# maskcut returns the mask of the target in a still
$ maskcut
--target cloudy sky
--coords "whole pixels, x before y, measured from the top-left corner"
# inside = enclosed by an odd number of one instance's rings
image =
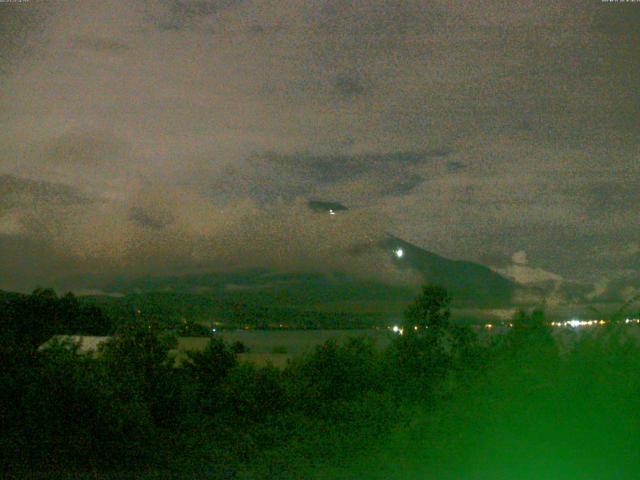
[[[599,1],[487,0],[482,2],[353,0],[223,0],[31,1],[0,5],[0,288],[26,289],[88,275],[179,273],[262,265],[282,269],[346,269],[365,274],[388,274],[388,265],[351,252],[389,232],[443,256],[477,261],[521,276],[534,275],[595,282],[631,274],[640,267],[640,135],[640,43],[640,4],[603,3]],[[309,200],[337,202],[349,208],[331,216],[308,207]]]

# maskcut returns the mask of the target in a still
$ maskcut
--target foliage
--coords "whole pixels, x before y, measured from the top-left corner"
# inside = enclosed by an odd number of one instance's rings
[[[171,353],[176,341],[159,322],[145,316],[120,324],[112,339],[101,346],[97,356],[81,355],[74,344],[54,343],[47,350],[36,353],[35,346],[58,328],[86,328],[86,312],[71,295],[59,298],[51,291],[37,291],[31,296],[13,296],[0,307],[3,341],[0,347],[0,462],[8,478],[34,472],[71,477],[128,477],[293,478],[333,478],[467,478],[470,471],[478,478],[532,478],[546,478],[538,459],[573,450],[573,442],[591,455],[585,460],[577,456],[567,461],[596,464],[598,437],[588,433],[592,423],[610,444],[622,449],[620,456],[611,455],[624,478],[632,478],[627,467],[635,447],[624,439],[634,438],[637,392],[640,387],[640,349],[621,326],[573,339],[571,350],[560,351],[542,312],[519,312],[513,319],[513,328],[497,342],[482,342],[472,330],[450,322],[449,294],[439,287],[426,287],[407,312],[405,332],[384,349],[365,338],[352,338],[342,342],[328,341],[284,369],[254,367],[237,361],[243,348],[212,337],[203,351],[189,353],[185,361],[177,365]],[[511,477],[504,470],[482,470],[502,461],[507,450],[515,465],[529,466]],[[543,442],[557,430],[564,435],[548,446]],[[536,453],[536,462],[531,463],[527,447]]]
[[[233,352],[234,353],[238,354],[243,353],[248,353],[250,350],[244,343],[238,340],[237,340],[230,347]],[[281,353],[285,353],[287,352],[283,352]]]
[[[11,337],[16,342],[34,349],[55,334],[107,335],[113,330],[109,318],[105,316],[101,310],[94,306],[82,306],[71,292],[59,298],[52,289],[37,289],[30,295],[16,295],[4,299],[0,308],[0,327],[4,338]]]
[[[197,393],[199,408],[206,413],[212,413],[219,408],[220,384],[237,365],[236,356],[228,345],[218,338],[211,338],[203,351],[197,352],[188,352],[188,358],[182,367],[192,382]]]
[[[407,309],[405,313],[405,332],[410,333],[416,329],[422,330],[427,328],[436,329],[441,329],[446,327],[449,323],[451,314],[450,309],[451,299],[447,291],[443,287],[436,285],[425,285],[422,289],[421,293]]]
[[[543,354],[556,351],[556,344],[551,333],[551,328],[547,323],[545,317],[544,312],[540,310],[534,310],[530,313],[520,310],[514,316],[512,320],[512,327],[505,337],[506,345],[510,354],[519,356],[535,354],[536,350],[539,354]]]
[[[339,345],[335,340],[330,340],[316,348],[315,352],[301,364],[294,367],[298,389],[297,396],[298,401],[306,410],[323,414],[330,414],[335,403],[359,399],[368,391],[379,391],[385,387],[382,368],[381,357],[370,340],[363,337],[355,337],[348,340],[344,345]]]

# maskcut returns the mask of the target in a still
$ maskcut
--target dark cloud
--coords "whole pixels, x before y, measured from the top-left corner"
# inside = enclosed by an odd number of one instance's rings
[[[131,209],[129,217],[133,222],[142,227],[154,230],[163,230],[171,221],[167,218],[161,218],[164,216],[147,211],[140,207],[135,207]]]
[[[368,253],[372,251],[377,248],[375,244],[369,243],[358,243],[353,245],[347,250],[350,255],[356,256]]]
[[[126,43],[114,39],[88,36],[76,36],[73,43],[78,47],[100,53],[105,53],[117,55],[127,52],[130,48]]]
[[[385,196],[407,195],[426,180],[420,170],[425,167],[430,168],[439,163],[439,158],[446,154],[443,149],[420,152],[399,152],[384,154],[365,154],[355,155],[333,154],[324,155],[298,154],[289,155],[273,153],[251,156],[247,167],[256,176],[249,194],[264,201],[271,201],[278,198],[291,200],[297,197],[310,195],[347,197],[354,201],[372,203]],[[246,171],[241,175],[226,175],[220,179],[215,189],[225,188],[229,190],[237,189],[238,182],[246,181]]]
[[[91,203],[92,199],[82,194],[78,189],[64,184],[27,179],[6,174],[0,176],[0,210],[8,208],[17,207],[51,205],[63,206],[68,205],[78,205]]]
[[[160,29],[165,30],[179,30],[192,25],[200,18],[210,16],[235,5],[242,3],[243,0],[161,0],[158,2],[148,2],[148,17],[154,20]]]
[[[331,202],[323,201],[311,200],[306,203],[310,209],[315,212],[322,212],[326,213],[331,211],[335,212],[348,210],[348,208],[338,202]]]
[[[338,94],[346,98],[356,97],[364,94],[366,90],[364,86],[361,81],[354,77],[345,75],[338,75],[335,80],[334,84],[336,90]]]
[[[638,31],[637,27],[640,21],[640,11],[631,2],[627,3],[621,2],[615,5],[608,5],[604,2],[600,5],[594,6],[592,20],[592,28],[596,31],[601,32],[607,35],[618,38],[622,35],[626,35],[633,37],[637,37]],[[631,43],[635,40],[632,38],[628,39]]]
[[[44,154],[55,163],[69,165],[78,165],[95,167],[105,162],[111,163],[120,161],[127,151],[127,143],[120,139],[101,131],[73,131],[62,134],[46,145]]]
[[[450,161],[448,162],[447,163],[447,169],[451,172],[456,172],[464,169],[466,166],[463,162],[455,161]]]
[[[20,62],[31,56],[34,52],[34,43],[41,39],[43,30],[46,24],[48,6],[44,5],[26,5],[20,2],[2,2],[0,6],[0,49],[0,73],[7,73]]]
[[[424,177],[418,174],[412,173],[407,173],[400,171],[390,175],[380,184],[378,191],[380,195],[406,195],[413,191],[417,187],[425,181]]]
[[[211,15],[219,11],[242,2],[242,0],[165,0],[174,14],[184,17],[195,17]]]
[[[445,150],[437,149],[421,152],[396,152],[384,154],[369,154],[347,155],[336,154],[326,155],[313,155],[309,154],[287,155],[272,153],[265,154],[262,158],[275,165],[293,169],[317,182],[324,182],[329,183],[349,179],[354,179],[367,174],[373,173],[381,175],[380,181],[385,181],[385,176],[389,175],[393,179],[409,169],[432,162],[436,159],[447,154]],[[407,184],[415,184],[415,177]]]
[[[312,25],[321,30],[331,32],[343,32],[347,31],[356,36],[365,35],[388,35],[409,34],[427,30],[431,31],[446,18],[445,12],[434,2],[429,3],[412,1],[398,2],[388,2],[380,0],[372,0],[368,2],[346,2],[338,0],[326,0],[319,2],[315,2],[309,10],[307,18]]]
[[[616,181],[597,181],[582,190],[579,195],[585,204],[586,213],[589,215],[609,215],[620,212],[631,211],[635,211],[640,201],[640,181],[634,177],[629,179]]]

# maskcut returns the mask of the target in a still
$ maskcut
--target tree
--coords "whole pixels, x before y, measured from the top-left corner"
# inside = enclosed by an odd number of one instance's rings
[[[225,398],[224,404],[232,409],[237,421],[244,422],[260,422],[286,410],[288,406],[285,389],[283,385],[281,372],[274,367],[258,368],[252,365],[240,364],[229,373],[222,386],[222,392]]]
[[[172,393],[173,367],[174,359],[169,353],[171,348],[175,348],[176,342],[175,337],[163,335],[156,322],[132,322],[127,325],[123,325],[113,338],[99,346],[99,351],[103,362],[123,395],[134,397],[138,396],[149,405],[153,418],[157,420],[164,419],[170,410],[167,399]]]
[[[397,390],[401,397],[411,397],[425,399],[431,396],[439,387],[447,375],[452,365],[452,350],[456,343],[451,333],[450,322],[450,308],[451,298],[445,288],[437,285],[425,285],[418,296],[405,312],[404,335],[398,338],[390,351],[397,373],[395,378]]]
[[[200,406],[203,411],[210,414],[215,412],[220,401],[220,386],[223,381],[238,364],[235,354],[227,344],[219,338],[211,338],[203,351],[197,352],[188,352],[187,359],[183,365],[183,368],[194,381]]]
[[[208,343],[205,349],[199,352],[188,352],[188,358],[183,367],[190,372],[201,381],[208,383],[217,383],[225,377],[231,369],[237,365],[237,361],[234,352],[224,341],[219,338],[211,338]]]
[[[524,342],[539,341],[546,343],[554,343],[551,334],[551,329],[545,319],[545,313],[541,310],[535,309],[529,314],[522,310],[518,311],[514,316],[512,322],[511,336],[520,339]]]
[[[162,335],[160,328],[157,323],[153,322],[132,322],[122,325],[113,338],[100,346],[100,351],[105,361],[114,365],[116,370],[121,372],[129,370],[142,380],[150,382],[173,365],[173,359],[168,355],[171,348],[176,346],[176,338],[166,335]]]
[[[522,310],[518,311],[514,316],[512,322],[512,326],[505,338],[505,345],[509,354],[520,358],[527,358],[529,362],[533,358],[546,357],[546,360],[538,360],[545,365],[553,365],[549,358],[558,356],[557,345],[553,337],[551,328],[546,321],[544,311],[536,309],[529,313]]]
[[[449,325],[450,317],[450,308],[451,298],[445,288],[437,285],[424,285],[420,294],[415,300],[407,309],[405,313],[405,332],[410,333],[419,330],[430,328],[434,330],[440,330]]]
[[[387,385],[386,379],[384,379],[381,358],[370,339],[362,337],[350,338],[341,344],[334,339],[330,339],[317,347],[312,355],[308,357],[298,370],[291,370],[297,374],[295,391],[293,395],[306,412],[325,417],[342,414],[344,402],[357,401],[370,392],[382,391]]]
[[[236,354],[248,353],[249,352],[249,348],[242,342],[238,340],[237,340],[230,347],[232,352]],[[283,352],[281,353],[285,353],[287,352]]]

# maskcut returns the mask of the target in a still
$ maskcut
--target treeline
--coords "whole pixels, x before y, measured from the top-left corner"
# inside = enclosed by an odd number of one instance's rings
[[[115,327],[110,319],[98,306],[81,304],[72,292],[59,298],[52,289],[36,289],[32,294],[28,295],[0,292],[0,328],[5,342],[15,342],[36,347],[54,335],[59,334],[109,335]]]
[[[3,330],[12,340],[0,342],[0,455],[5,474],[20,477],[40,473],[72,476],[138,478],[172,475],[184,478],[318,478],[324,469],[350,465],[356,458],[375,458],[386,437],[398,431],[412,430],[414,418],[429,418],[446,406],[498,395],[504,386],[514,390],[503,398],[533,398],[556,380],[561,362],[587,361],[607,350],[621,356],[623,366],[635,350],[620,342],[574,349],[570,360],[563,360],[541,313],[517,315],[512,331],[493,342],[480,342],[471,330],[451,323],[448,293],[439,287],[427,287],[407,310],[404,333],[383,350],[364,338],[353,338],[344,343],[327,342],[282,370],[239,364],[232,347],[213,337],[204,351],[191,354],[178,368],[169,354],[175,340],[154,322],[141,319],[118,325],[112,339],[102,346],[97,356],[78,355],[73,345],[58,344],[38,353],[36,337]],[[47,329],[37,323],[50,321],[49,310],[43,317],[28,319],[29,328],[43,332]],[[433,438],[428,448],[437,451],[453,440]],[[517,390],[520,381],[533,383],[533,394]],[[368,473],[351,478],[374,478],[368,469]]]
[[[385,351],[363,338],[354,338],[341,345],[330,341],[283,370],[239,364],[232,347],[213,337],[205,351],[193,353],[177,368],[169,354],[174,339],[155,323],[141,319],[119,324],[112,339],[101,347],[98,356],[80,356],[72,345],[58,344],[38,353],[37,345],[56,330],[44,325],[55,317],[55,325],[66,325],[61,300],[39,292],[30,299],[20,298],[30,316],[22,326],[34,332],[16,330],[17,323],[4,323],[13,342],[2,342],[1,441],[2,463],[8,471],[65,472],[156,472],[172,471],[210,474],[211,478],[270,477],[294,476],[330,460],[348,458],[400,422],[411,402],[426,398],[433,402],[442,395],[448,374],[463,369],[463,362],[484,358],[480,347],[465,337],[468,332],[447,325],[404,337]],[[16,309],[8,316],[14,320],[19,313]],[[456,341],[447,347],[445,337]]]
[[[388,320],[388,315],[368,312],[353,313],[334,311],[322,311],[307,304],[292,306],[282,305],[282,300],[277,303],[269,304],[266,298],[249,299],[237,298],[237,294],[226,299],[220,295],[194,294],[179,292],[149,292],[137,294],[129,294],[122,297],[108,297],[104,296],[84,297],[80,300],[85,304],[98,306],[116,323],[122,319],[130,318],[136,312],[147,319],[154,318],[168,327],[179,327],[185,318],[194,325],[203,325],[202,329],[211,328],[212,322],[223,323],[225,328],[233,329],[248,326],[258,329],[284,328],[307,329],[354,329],[385,325]]]

